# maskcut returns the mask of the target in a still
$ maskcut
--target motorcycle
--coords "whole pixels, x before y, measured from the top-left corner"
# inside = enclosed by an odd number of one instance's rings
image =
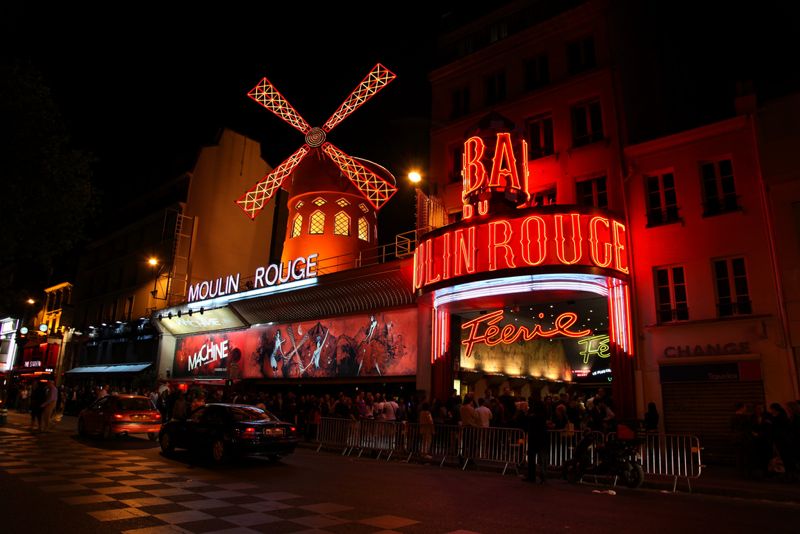
[[[601,434],[590,432],[586,432],[574,450],[573,458],[564,463],[563,470],[563,475],[566,480],[572,483],[581,481],[585,476],[604,477],[613,477],[615,486],[618,479],[628,488],[637,488],[641,486],[644,480],[644,471],[639,459],[639,439],[616,439],[604,442]],[[597,458],[594,462],[592,450],[596,453]]]

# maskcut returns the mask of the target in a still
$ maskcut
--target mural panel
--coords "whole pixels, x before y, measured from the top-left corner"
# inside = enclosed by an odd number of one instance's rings
[[[412,376],[416,373],[417,341],[417,309],[395,311],[306,322],[260,326],[245,330],[189,336],[177,340],[173,371],[173,376],[177,378],[193,377],[298,379],[319,377]]]

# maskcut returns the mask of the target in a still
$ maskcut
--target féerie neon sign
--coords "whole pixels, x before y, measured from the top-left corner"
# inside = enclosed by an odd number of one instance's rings
[[[466,347],[465,358],[470,358],[475,344],[484,344],[491,347],[500,344],[511,344],[521,339],[528,341],[537,338],[552,338],[558,336],[573,338],[582,338],[592,333],[591,329],[576,331],[570,330],[578,321],[577,315],[572,312],[566,312],[557,316],[553,322],[554,328],[545,330],[539,323],[531,328],[512,324],[505,324],[502,328],[496,325],[504,319],[504,310],[498,310],[478,317],[462,324],[461,329],[467,332],[467,338],[460,343]],[[481,326],[485,326],[482,333],[478,333]],[[540,313],[538,318],[543,319],[545,314]]]

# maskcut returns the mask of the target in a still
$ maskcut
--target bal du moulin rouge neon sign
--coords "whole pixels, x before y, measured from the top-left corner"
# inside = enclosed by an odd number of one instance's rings
[[[539,266],[596,267],[628,275],[629,270],[625,225],[610,214],[528,209],[506,210],[502,216],[490,217],[491,196],[514,200],[517,208],[524,208],[529,198],[528,187],[527,147],[524,140],[514,143],[509,132],[495,133],[494,153],[489,155],[484,138],[475,136],[465,141],[463,161],[463,218],[461,223],[432,232],[432,236],[421,241],[414,255],[414,285],[416,289],[464,276],[478,273]]]

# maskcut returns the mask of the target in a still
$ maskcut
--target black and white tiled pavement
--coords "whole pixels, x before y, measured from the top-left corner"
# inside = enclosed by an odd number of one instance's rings
[[[294,493],[272,491],[255,483],[224,481],[222,476],[211,471],[202,471],[137,456],[135,451],[108,450],[89,447],[61,432],[36,434],[18,426],[0,427],[0,470],[94,518],[104,532],[119,532],[130,534],[218,533],[234,534],[267,533],[345,533],[349,534],[401,532],[407,527],[423,526],[414,519],[392,515],[374,516],[350,506],[331,502],[319,502]],[[52,454],[59,449],[59,441],[63,446],[61,454]]]

